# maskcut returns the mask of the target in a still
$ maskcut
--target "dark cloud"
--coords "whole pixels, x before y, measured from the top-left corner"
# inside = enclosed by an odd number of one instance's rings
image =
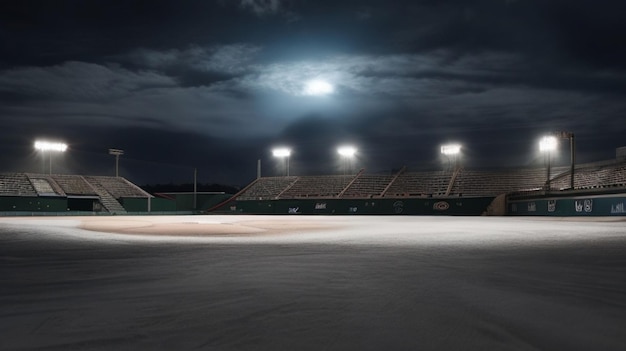
[[[22,67],[5,70],[0,77],[0,90],[38,99],[57,99],[65,101],[71,100],[84,102],[99,101],[108,101],[115,98],[120,98],[139,91],[159,88],[172,87],[176,84],[171,78],[147,71],[138,71],[134,72],[115,66],[104,66],[81,62],[70,62],[48,67]]]
[[[134,182],[147,183],[157,178],[187,177],[189,167],[198,167],[217,181],[243,185],[256,175],[256,160],[262,159],[265,174],[280,173],[280,164],[269,154],[273,145],[288,144],[295,150],[291,160],[294,173],[313,174],[338,172],[336,146],[348,142],[359,146],[358,166],[382,173],[406,164],[416,168],[436,168],[444,165],[437,149],[442,142],[455,141],[464,144],[466,166],[499,166],[540,164],[535,141],[542,133],[565,129],[578,135],[581,162],[611,157],[626,131],[626,105],[622,97],[626,89],[626,24],[620,19],[625,7],[619,2],[502,0],[454,1],[347,1],[329,2],[262,0],[178,2],[170,1],[26,1],[0,4],[0,114],[4,147],[12,151],[2,154],[3,171],[40,168],[32,149],[32,139],[42,136],[66,140],[73,145],[63,164],[69,172],[110,172],[109,147],[125,148],[125,171]],[[309,82],[316,80],[332,83],[334,93],[324,96],[310,95]]]

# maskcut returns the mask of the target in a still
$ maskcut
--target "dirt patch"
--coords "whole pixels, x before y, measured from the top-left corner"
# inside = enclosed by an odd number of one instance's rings
[[[85,230],[123,234],[146,235],[189,236],[253,236],[264,235],[293,234],[337,228],[337,226],[317,221],[304,221],[282,220],[278,217],[270,220],[259,220],[224,223],[206,223],[201,220],[197,221],[177,221],[175,217],[170,218],[154,217],[135,219],[122,219],[118,217],[103,219],[83,219],[79,227]]]

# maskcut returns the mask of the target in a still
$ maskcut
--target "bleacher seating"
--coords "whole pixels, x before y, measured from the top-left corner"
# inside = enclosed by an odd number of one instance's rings
[[[582,189],[626,186],[626,163],[608,163],[610,164],[583,165],[575,169],[574,176],[574,186],[578,189]],[[569,170],[552,181],[552,188],[559,189],[569,188],[571,181],[571,174]]]
[[[116,199],[125,198],[145,198],[151,195],[121,177],[101,176],[86,176],[83,178],[95,187],[101,186]]]
[[[314,197],[324,198],[331,197],[337,197],[349,184],[354,179],[354,175],[331,175],[327,176],[315,176],[299,177],[294,183],[279,196],[281,198],[291,198]]]
[[[547,171],[545,167],[530,168],[479,170],[461,168],[454,171],[406,171],[405,167],[395,175],[378,175],[361,172],[355,175],[298,176],[260,178],[248,186],[245,191],[237,195],[237,200],[258,200],[320,198],[372,198],[379,197],[392,198],[399,197],[494,196],[519,192],[532,192],[546,189]],[[11,196],[34,197],[41,196],[96,197],[107,211],[114,213],[125,213],[121,204],[123,198],[146,198],[152,196],[122,177],[32,174],[28,173],[0,173],[0,196]],[[578,164],[575,171],[575,189],[581,189],[612,187],[626,188],[626,162],[607,161],[590,164]],[[570,168],[566,166],[551,167],[550,188],[555,191],[570,188]]]
[[[0,196],[37,196],[37,193],[25,173],[0,173]]]
[[[495,196],[506,193],[533,190],[545,190],[547,181],[547,169],[543,167],[529,168],[482,170],[460,169],[456,171],[443,171],[401,172],[396,175],[384,175],[362,174],[355,176],[320,176],[272,177],[259,179],[247,190],[238,196],[238,200],[306,198],[368,198],[380,196],[389,197],[462,196]],[[591,168],[581,165],[576,174],[576,188],[596,186],[626,186],[626,163],[597,166]],[[554,190],[569,188],[569,166],[557,166],[550,169],[550,187]]]
[[[252,200],[275,199],[285,190],[293,184],[299,177],[290,176],[292,177],[270,177],[260,178],[251,185],[249,189],[238,197],[239,200]]]
[[[385,197],[422,196],[444,195],[446,191],[453,173],[450,171],[426,171],[424,172],[407,172],[400,174],[389,188],[385,194]]]
[[[32,177],[27,175],[29,179],[35,190],[39,196],[64,196],[66,195],[62,190],[50,177],[40,176],[36,177]]]
[[[450,193],[465,196],[479,196],[496,195],[524,189],[540,189],[545,183],[546,179],[546,171],[538,169],[521,169],[505,171],[473,170],[463,169],[458,175]]]
[[[94,189],[82,176],[72,175],[51,175],[52,179],[62,188],[65,193],[69,195],[88,196],[95,196],[96,194]]]
[[[385,189],[394,178],[392,175],[369,175],[363,174],[356,178],[344,193],[342,197],[357,197],[364,198],[380,196]]]
[[[123,198],[145,198],[153,196],[123,178],[111,177],[68,175],[58,175],[23,173],[0,173],[0,196],[39,197],[75,197],[79,196],[97,198],[105,211],[111,213],[122,214],[127,212],[121,204]]]

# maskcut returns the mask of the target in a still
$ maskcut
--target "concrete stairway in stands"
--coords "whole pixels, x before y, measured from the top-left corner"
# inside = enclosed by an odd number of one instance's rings
[[[123,207],[103,186],[96,182],[91,183],[97,194],[100,198],[101,203],[108,212],[114,214],[126,214],[127,212]]]

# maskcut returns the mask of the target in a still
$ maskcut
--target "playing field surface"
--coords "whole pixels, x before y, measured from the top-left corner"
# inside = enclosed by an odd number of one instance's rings
[[[189,350],[491,350],[626,350],[626,221],[600,218],[586,220],[490,217],[296,216],[98,216],[90,217],[0,217],[0,350]]]

